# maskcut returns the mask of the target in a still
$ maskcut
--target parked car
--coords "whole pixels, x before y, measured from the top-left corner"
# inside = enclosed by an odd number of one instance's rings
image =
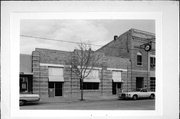
[[[24,105],[26,103],[34,103],[39,101],[40,99],[40,98],[39,94],[32,94],[22,93],[24,94],[20,94],[19,102],[20,106]]]
[[[137,91],[124,92],[120,94],[119,95],[119,99],[131,99],[136,100],[142,98],[147,98],[154,99],[155,97],[155,92],[149,91],[146,89],[141,89]]]

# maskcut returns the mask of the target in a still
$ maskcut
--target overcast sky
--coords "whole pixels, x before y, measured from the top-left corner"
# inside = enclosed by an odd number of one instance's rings
[[[73,51],[75,47],[76,48],[77,48],[77,44],[73,43],[62,42],[62,41],[79,42],[84,42],[92,44],[92,49],[95,50],[113,40],[114,35],[120,35],[125,32],[132,28],[133,28],[153,33],[155,33],[155,22],[152,20],[22,20],[21,22],[20,31],[20,35],[22,35],[33,36],[31,37],[20,37],[20,50],[21,54],[31,54],[35,49],[36,48],[42,48],[59,50],[68,51]],[[50,40],[48,40],[36,38],[31,38],[33,37],[37,37],[46,38]],[[53,39],[54,39],[59,41],[54,41],[50,39]],[[94,46],[96,45],[101,45],[99,46]]]

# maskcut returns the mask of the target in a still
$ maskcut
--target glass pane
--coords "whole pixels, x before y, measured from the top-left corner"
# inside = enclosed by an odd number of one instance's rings
[[[55,84],[55,88],[62,88],[62,83],[60,82],[56,82]]]
[[[54,88],[54,82],[49,82],[49,88]]]

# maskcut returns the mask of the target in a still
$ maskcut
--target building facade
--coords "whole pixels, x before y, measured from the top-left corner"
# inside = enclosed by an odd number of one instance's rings
[[[84,96],[101,96],[116,95],[122,91],[128,91],[137,90],[141,88],[146,88],[150,90],[155,91],[155,34],[135,29],[131,29],[120,36],[114,36],[114,39],[109,43],[94,52],[101,54],[101,59],[98,63],[104,65],[98,65],[94,67],[90,74],[84,79],[83,84],[83,91]],[[20,60],[20,69],[22,69],[20,72],[20,92],[26,92],[40,94],[41,98],[60,97],[80,97],[81,92],[80,87],[80,80],[72,71],[71,64],[68,64],[67,61],[72,54],[72,52],[63,51],[47,49],[37,48],[33,51],[31,56],[24,56],[24,58]]]
[[[72,71],[70,64],[66,64],[66,60],[68,60],[72,52],[60,51],[56,50],[44,49],[36,48],[34,52],[33,50],[32,56],[32,60],[33,82],[33,93],[39,93],[42,98],[53,97],[61,96],[65,97],[69,97],[73,96],[76,97],[80,97],[80,81],[77,77]],[[118,92],[127,87],[126,84],[127,76],[127,69],[130,65],[130,63],[128,59],[124,58],[109,56],[102,55],[101,60],[102,61],[98,61],[104,63],[103,67],[99,66],[94,67],[90,74],[84,79],[83,84],[83,91],[84,96],[93,96],[112,95],[116,95]]]
[[[137,90],[141,88],[146,88],[150,90],[155,91],[155,44],[155,34],[139,30],[135,29],[130,29],[130,30],[126,32],[119,36],[114,36],[114,40],[97,50],[97,52],[103,52],[106,56],[110,56],[117,57],[125,58],[129,59],[131,65],[128,68],[128,72],[130,72],[130,75],[127,82],[128,82],[128,90]],[[149,48],[151,49],[146,49]]]

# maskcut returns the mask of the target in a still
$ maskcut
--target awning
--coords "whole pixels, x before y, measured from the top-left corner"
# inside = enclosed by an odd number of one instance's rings
[[[96,78],[93,78],[89,79],[91,78],[86,78],[82,81],[85,82],[100,82],[100,79]]]
[[[113,82],[122,82],[121,76],[121,72],[119,71],[114,71],[113,70],[112,75]]]
[[[100,82],[99,75],[99,70],[92,70],[88,76],[82,81],[84,82]],[[87,70],[87,72],[88,72],[88,71]]]
[[[52,82],[64,82],[63,72],[63,68],[60,68],[50,67],[48,68],[49,72],[49,81]]]

